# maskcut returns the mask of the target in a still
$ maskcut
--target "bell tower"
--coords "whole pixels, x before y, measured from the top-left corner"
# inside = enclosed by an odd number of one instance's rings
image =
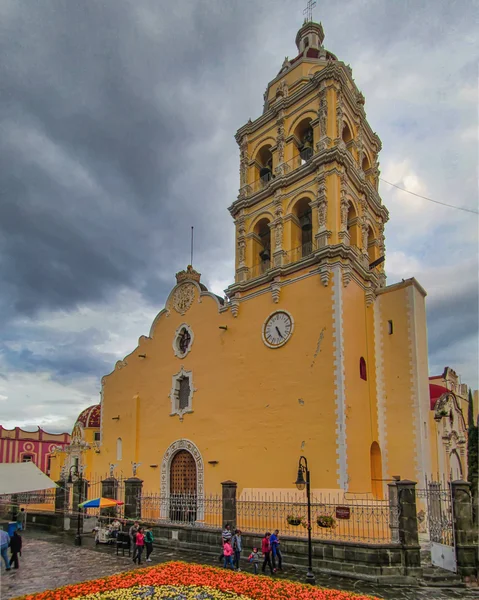
[[[285,58],[277,76],[268,84],[264,97],[264,113],[254,121],[249,120],[235,135],[240,149],[240,187],[238,196],[229,209],[236,223],[235,283],[226,291],[230,297],[284,278],[299,271],[317,269],[325,286],[333,266],[340,264],[345,280],[355,279],[373,301],[377,290],[385,286],[384,259],[384,225],[389,217],[378,193],[380,139],[372,130],[367,121],[364,108],[365,99],[352,78],[352,69],[323,47],[324,35],[322,24],[307,19],[296,35],[297,56],[292,59]]]

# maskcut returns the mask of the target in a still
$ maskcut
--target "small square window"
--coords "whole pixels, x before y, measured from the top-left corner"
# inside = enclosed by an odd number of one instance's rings
[[[388,334],[391,335],[393,334],[393,322],[392,320],[388,320]]]
[[[101,432],[97,431],[99,432],[94,432],[94,440],[95,442],[99,442],[101,437]]]

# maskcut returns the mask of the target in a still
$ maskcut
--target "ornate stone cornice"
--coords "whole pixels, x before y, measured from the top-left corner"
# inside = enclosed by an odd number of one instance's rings
[[[355,249],[341,244],[336,245],[329,245],[319,248],[310,255],[296,262],[272,268],[260,276],[240,282],[235,282],[224,291],[229,298],[235,298],[239,302],[241,292],[241,300],[244,292],[265,285],[269,286],[272,282],[297,271],[319,264],[317,272],[320,272],[323,284],[327,286],[326,275],[330,271],[329,267],[322,267],[340,259],[350,266],[350,280],[354,280],[366,290],[374,290],[375,293],[379,288],[379,281],[377,273],[370,271],[362,263],[359,255]]]
[[[359,169],[350,153],[344,148],[333,146],[316,153],[308,162],[285,174],[276,177],[267,186],[256,193],[249,196],[239,196],[228,209],[234,218],[240,210],[251,207],[272,195],[279,189],[289,186],[315,172],[329,163],[336,162],[344,168],[349,179],[357,189],[357,193],[365,195],[368,204],[377,216],[381,216],[384,223],[388,221],[389,214],[387,209],[382,203],[378,192],[370,182],[360,176]],[[332,168],[324,174],[337,171],[340,176],[344,173]]]
[[[371,128],[366,119],[364,108],[364,97],[358,89],[347,66],[341,61],[320,61],[301,58],[295,65],[300,64],[304,59],[308,62],[324,63],[326,66],[321,70],[317,72],[299,89],[286,97],[282,96],[279,101],[274,102],[270,108],[254,121],[250,121],[238,130],[235,137],[239,145],[244,135],[252,134],[277,116],[278,110],[285,110],[294,105],[302,98],[319,88],[324,81],[331,79],[335,80],[341,85],[343,97],[347,100],[349,107],[361,121],[368,140],[379,152],[382,146],[380,138]],[[284,77],[284,73],[270,82],[269,87]],[[353,89],[349,89],[348,82],[352,84]]]

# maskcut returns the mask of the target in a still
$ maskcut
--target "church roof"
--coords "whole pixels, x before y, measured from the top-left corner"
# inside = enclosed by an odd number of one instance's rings
[[[429,384],[430,396],[430,410],[434,410],[436,402],[442,395],[450,393],[450,389],[449,391],[446,387],[435,384]]]
[[[96,404],[98,405],[93,405],[83,410],[78,417],[76,422],[82,424],[86,428],[100,428],[101,410],[101,404]]]

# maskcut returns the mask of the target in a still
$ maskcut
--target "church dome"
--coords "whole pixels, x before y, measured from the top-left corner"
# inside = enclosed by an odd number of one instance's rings
[[[98,405],[93,405],[83,410],[78,417],[76,423],[81,423],[84,428],[100,428],[101,410],[101,404],[96,404]]]

